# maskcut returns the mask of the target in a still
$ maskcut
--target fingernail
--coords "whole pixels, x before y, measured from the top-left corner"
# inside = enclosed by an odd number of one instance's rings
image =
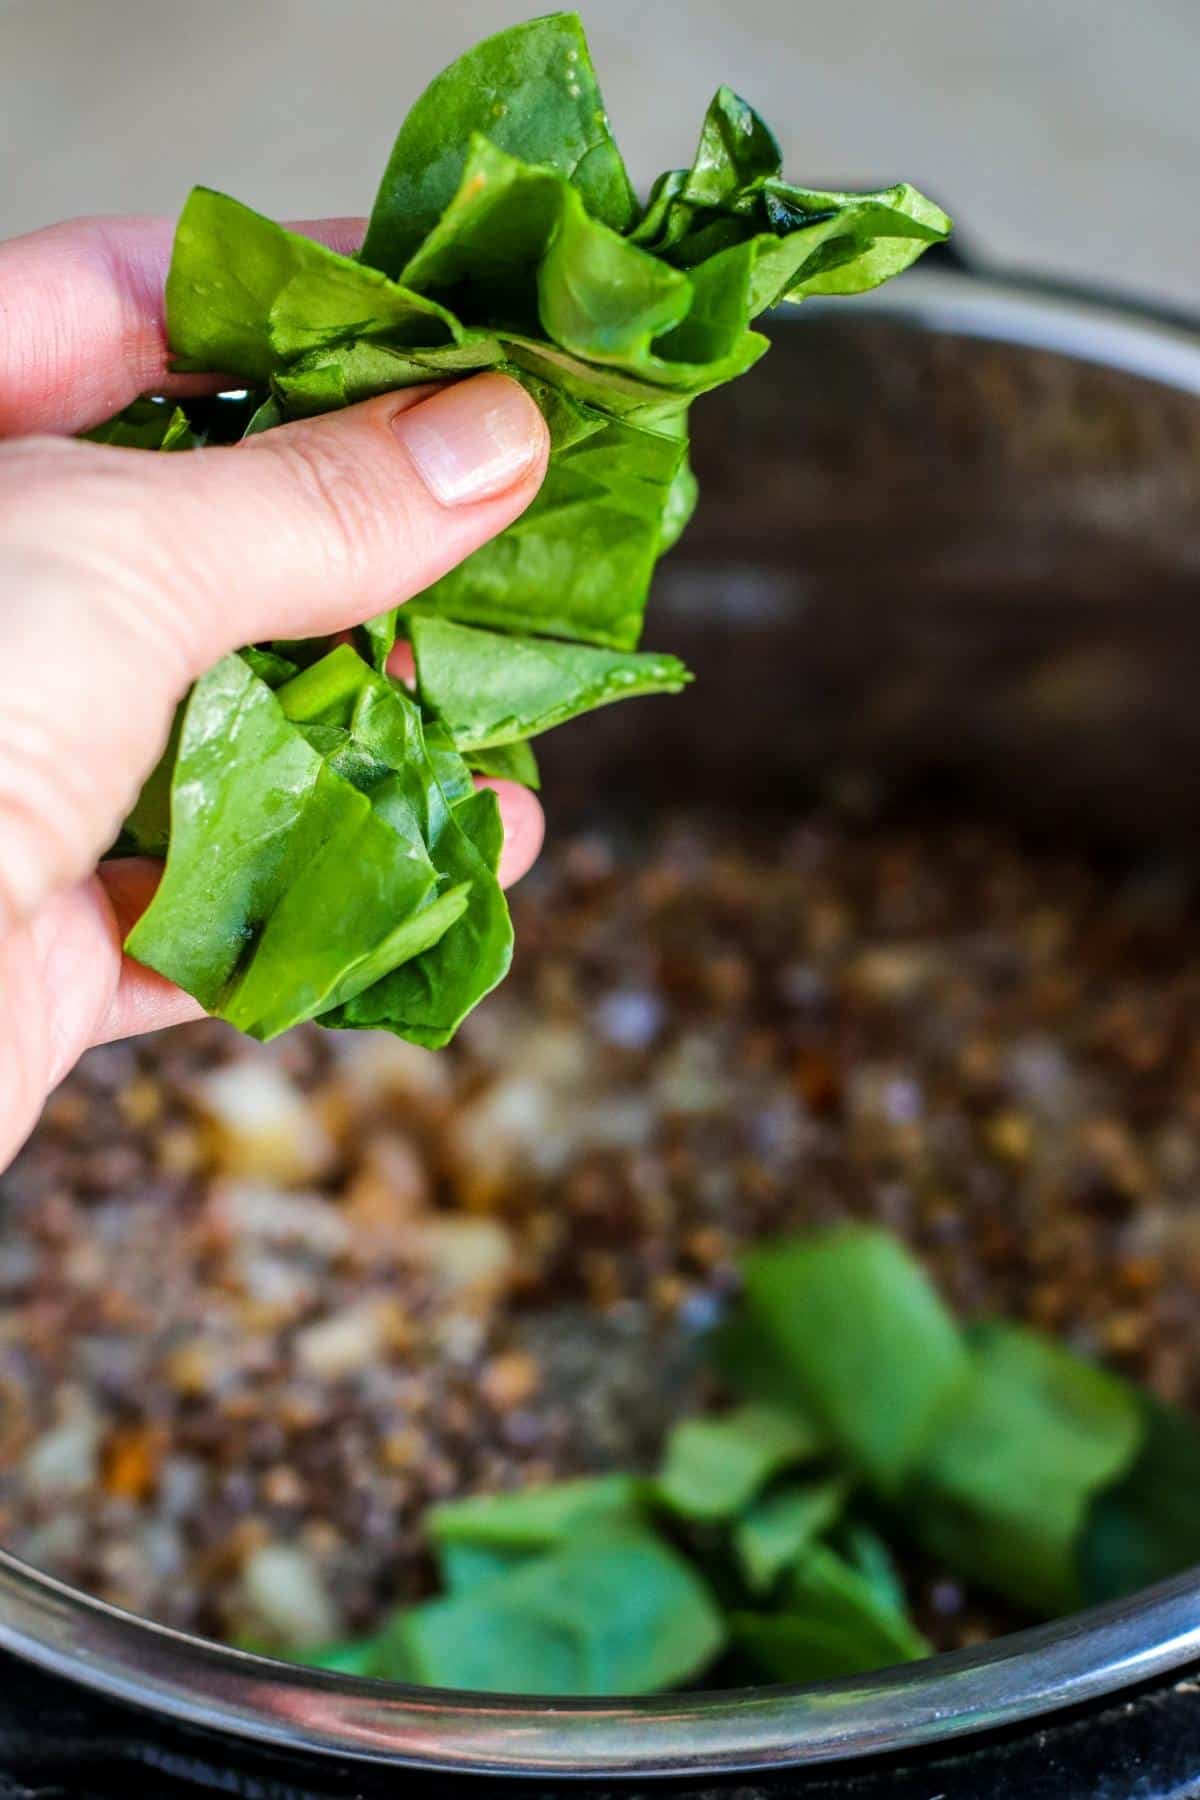
[[[504,493],[528,470],[538,456],[543,439],[537,406],[514,380],[490,373],[450,387],[393,419],[393,428],[429,492],[443,506],[456,507]]]

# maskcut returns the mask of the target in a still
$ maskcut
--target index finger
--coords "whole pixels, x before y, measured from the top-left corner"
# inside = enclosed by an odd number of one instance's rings
[[[203,378],[169,378],[163,295],[174,230],[171,219],[147,216],[74,219],[0,244],[0,437],[44,432],[71,433],[98,424],[147,391],[185,392],[212,385]],[[299,222],[290,228],[346,252],[361,242],[365,223],[357,218]]]

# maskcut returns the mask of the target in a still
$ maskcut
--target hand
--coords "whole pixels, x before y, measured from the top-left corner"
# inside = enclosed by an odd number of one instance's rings
[[[174,708],[193,680],[222,655],[253,640],[322,635],[354,624],[419,591],[520,515],[539,487],[548,449],[537,406],[507,377],[487,373],[449,389],[414,389],[226,447],[168,456],[95,445],[65,437],[113,415],[143,391],[194,391],[213,382],[167,378],[161,295],[173,228],[166,220],[77,221],[0,245],[0,439],[0,530],[0,1167],[25,1138],[47,1094],[89,1045],[198,1016],[195,1002],[121,953],[122,939],[153,893],[158,865],[140,859],[95,866],[164,746]],[[541,847],[542,813],[527,790],[497,781],[507,836],[500,877],[516,881]],[[298,227],[346,249],[358,232],[346,221]]]

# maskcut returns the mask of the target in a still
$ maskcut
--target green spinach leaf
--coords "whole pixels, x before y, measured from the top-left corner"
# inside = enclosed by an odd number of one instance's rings
[[[282,227],[227,196],[200,186],[192,191],[178,222],[166,289],[167,332],[179,367],[230,372],[254,380],[268,380],[287,362],[331,344],[381,338],[393,345],[454,343],[459,334],[456,320],[434,302],[403,288],[361,263]]]
[[[682,439],[595,414],[596,428],[554,456],[539,494],[517,522],[408,604],[412,615],[434,610],[452,619],[512,633],[542,634],[625,650],[635,648],[641,633],[646,595],[659,551],[663,516],[686,450]]]
[[[443,888],[437,904],[448,917],[442,929],[396,959],[385,944],[369,966],[369,983],[360,970],[322,1010],[322,1023],[330,1028],[366,1027],[387,1029],[429,1048],[446,1043],[464,1016],[507,973],[512,951],[512,926],[497,874],[504,839],[496,797],[491,791],[474,791],[465,765],[451,745],[424,730],[418,708],[396,684],[368,669],[349,645],[343,645],[279,691],[280,703],[331,764],[368,795],[377,814],[388,821],[402,841],[423,844]]]
[[[157,894],[127,939],[130,953],[184,987],[249,1034],[265,1038],[349,1000],[401,962],[429,949],[470,911],[473,895],[462,882],[439,893],[442,876],[419,832],[411,789],[421,787],[421,765],[401,771],[410,794],[397,794],[398,781],[381,778],[381,808],[311,743],[285,709],[291,683],[274,693],[239,657],[229,657],[198,682],[184,713],[174,771],[171,834],[166,867]],[[437,811],[438,800],[427,791],[420,806]]]
[[[768,1592],[786,1568],[839,1521],[852,1485],[844,1475],[834,1474],[790,1483],[765,1494],[736,1522],[733,1541],[735,1552],[750,1589],[759,1594]]]
[[[933,1433],[968,1376],[970,1364],[963,1336],[920,1268],[897,1241],[879,1230],[847,1227],[758,1248],[744,1260],[744,1308],[759,1341],[770,1348],[781,1376],[786,1374],[842,1454],[884,1492],[894,1493],[920,1461]]]
[[[519,742],[508,745],[470,751],[466,753],[466,760],[471,770],[485,777],[510,780],[536,791],[541,787],[540,771],[535,753],[527,742]]]
[[[148,397],[136,400],[120,414],[103,424],[80,435],[91,441],[123,447],[160,451],[193,449],[199,441],[182,409],[162,400]]]
[[[1092,1501],[1131,1469],[1142,1441],[1143,1416],[1135,1393],[1116,1377],[1077,1358],[1053,1342],[1018,1326],[995,1324],[981,1330],[972,1346],[972,1374],[927,1450],[904,1513],[919,1542],[961,1574],[1049,1617],[1081,1604],[1078,1553]]]
[[[483,133],[502,150],[529,163],[545,165],[576,186],[590,213],[619,232],[629,226],[635,210],[634,194],[609,126],[581,24],[575,14],[558,12],[503,31],[481,42],[437,77],[412,109],[397,138],[372,213],[362,253],[365,262],[397,275],[437,222],[457,188],[473,132]]]
[[[875,1594],[880,1604],[902,1614],[907,1612],[907,1600],[894,1557],[886,1542],[874,1528],[860,1519],[852,1517],[840,1525],[834,1535],[833,1546],[862,1577]]]
[[[1118,1598],[1200,1564],[1200,1431],[1191,1417],[1144,1394],[1137,1395],[1143,1436],[1136,1458],[1118,1480],[1100,1490],[1093,1499],[1080,1542],[1078,1561],[1084,1601],[1089,1604]]]
[[[664,1463],[656,1482],[658,1498],[672,1510],[687,1518],[708,1521],[730,1518],[742,1511],[778,1471],[820,1455],[825,1446],[822,1431],[801,1411],[785,1411],[752,1402],[724,1415],[686,1420],[674,1428],[668,1439]]]
[[[800,1554],[790,1577],[784,1609],[776,1613],[736,1612],[729,1621],[733,1644],[751,1657],[766,1677],[776,1681],[809,1682],[848,1676],[923,1658],[931,1653],[930,1646],[904,1613],[883,1602],[871,1583],[831,1548],[819,1543]]]
[[[517,743],[604,704],[636,695],[680,691],[690,677],[678,658],[650,653],[620,653],[543,638],[511,635],[500,639],[493,633],[456,624],[435,616],[416,616],[410,626],[421,700],[442,721],[459,749],[475,751]]]
[[[470,1546],[481,1549],[529,1552],[560,1546],[583,1525],[638,1518],[646,1485],[634,1476],[615,1474],[580,1478],[512,1492],[477,1496],[436,1506],[427,1514],[426,1526],[439,1548]]]
[[[542,1694],[605,1695],[644,1693],[679,1684],[701,1673],[723,1646],[725,1631],[720,1612],[704,1581],[686,1560],[647,1530],[616,1529],[580,1536],[505,1573],[408,1612],[395,1630],[405,1663],[417,1681],[479,1690]]]

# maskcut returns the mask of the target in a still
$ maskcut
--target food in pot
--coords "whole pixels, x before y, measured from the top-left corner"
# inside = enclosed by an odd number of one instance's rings
[[[794,1627],[735,1625],[712,1560],[741,1538],[738,1612],[865,1620],[853,1648],[881,1659],[968,1643],[1088,1593],[1195,1557],[1191,1413],[1200,1397],[1194,1313],[1200,1264],[1190,1205],[1200,1154],[1195,1101],[1196,897],[1185,870],[1102,869],[975,824],[850,823],[833,815],[793,828],[678,815],[643,838],[603,827],[562,842],[514,897],[521,944],[512,979],[437,1056],[386,1036],[299,1032],[261,1048],[212,1022],[93,1053],[52,1099],[40,1130],[4,1182],[0,1261],[0,1541],[84,1589],[173,1625],[279,1651],[361,1653],[444,1581],[446,1502],[545,1487],[571,1478],[661,1478],[679,1500],[689,1467],[765,1469],[739,1511],[706,1520],[653,1501],[654,1534],[675,1561],[653,1564],[670,1594],[717,1596],[709,1662],[672,1680],[813,1668]],[[951,1531],[982,1504],[961,1482],[979,1458],[954,1447],[921,1480],[958,1499],[935,1540],[920,1541],[888,1461],[855,1436],[871,1407],[838,1409],[794,1359],[785,1408],[814,1414],[823,1446],[805,1455],[735,1424],[740,1407],[778,1407],[715,1351],[755,1290],[755,1257],[786,1258],[846,1222],[879,1228],[915,1254],[932,1330],[948,1365],[944,1321],[1007,1320],[1072,1353],[1070,1370],[1004,1335],[975,1341],[1029,1438],[1031,1357],[1071,1420],[1073,1518],[1005,1514],[1008,1542],[1068,1543],[1071,1567],[1048,1560],[1034,1589],[972,1555],[988,1533]],[[780,1609],[776,1549],[809,1528],[823,1555],[807,1570],[804,1606]],[[1109,1386],[1076,1379],[1074,1358],[1157,1397],[1163,1409],[1130,1417]],[[901,1257],[862,1326],[886,1329],[910,1265]],[[688,1419],[726,1423],[707,1466]],[[454,1518],[460,1577],[478,1527]],[[899,1578],[904,1611],[877,1609]]]

